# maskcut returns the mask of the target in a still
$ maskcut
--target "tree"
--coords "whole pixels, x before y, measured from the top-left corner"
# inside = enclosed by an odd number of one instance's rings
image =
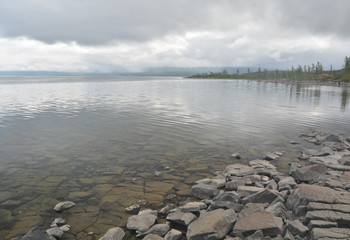
[[[346,55],[344,62],[344,68],[343,69],[345,73],[346,74],[350,73],[350,57],[347,57]]]

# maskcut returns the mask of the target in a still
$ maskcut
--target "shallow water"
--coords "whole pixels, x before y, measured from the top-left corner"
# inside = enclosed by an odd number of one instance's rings
[[[294,160],[301,146],[288,144],[290,140],[302,141],[297,136],[302,132],[314,129],[329,132],[338,132],[350,137],[350,110],[349,106],[350,88],[275,83],[241,80],[202,80],[161,77],[1,77],[0,82],[0,207],[0,226],[0,239],[9,239],[17,235],[26,233],[32,226],[41,225],[45,228],[57,217],[64,217],[73,228],[63,239],[73,239],[93,230],[97,239],[111,226],[124,226],[128,216],[125,212],[125,207],[140,199],[147,199],[150,207],[158,209],[171,201],[181,201],[187,198],[191,184],[196,180],[209,176],[229,163],[241,162],[246,163],[250,160],[261,157],[267,151],[285,151],[284,155],[275,163],[281,171],[287,171],[289,161]],[[54,205],[63,200],[73,200],[79,205],[60,215],[52,210]],[[234,151],[242,154],[242,160],[236,160],[229,157]],[[162,173],[159,177],[154,176],[155,169]]]

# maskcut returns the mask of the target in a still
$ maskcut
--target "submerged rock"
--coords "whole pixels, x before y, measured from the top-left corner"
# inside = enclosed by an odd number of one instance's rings
[[[60,212],[64,210],[68,209],[76,205],[77,204],[71,201],[64,201],[66,202],[61,202],[57,204],[54,208],[55,211]]]
[[[242,176],[254,174],[254,168],[241,164],[232,164],[225,167],[224,172],[225,175],[238,176]]]

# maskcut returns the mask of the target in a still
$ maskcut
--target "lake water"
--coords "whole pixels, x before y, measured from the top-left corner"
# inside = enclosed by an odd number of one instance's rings
[[[125,207],[140,199],[146,199],[150,208],[159,209],[169,202],[187,200],[191,183],[197,180],[209,176],[231,163],[243,162],[262,157],[265,151],[285,151],[284,155],[275,163],[281,171],[288,171],[288,161],[294,161],[301,147],[289,144],[290,140],[302,141],[298,136],[303,132],[314,129],[329,132],[338,132],[350,137],[350,109],[349,104],[350,88],[274,83],[243,80],[201,80],[170,77],[0,77],[0,239],[9,239],[19,234],[24,234],[33,226],[40,225],[47,229],[55,217],[63,217],[73,227],[64,239],[93,239],[83,234],[93,231],[97,240],[109,227],[124,226],[129,215],[125,213]],[[78,205],[65,213],[58,214],[53,211],[54,204],[64,200],[74,200]],[[229,156],[235,152],[241,153],[242,159],[237,161]],[[161,176],[155,176],[153,171],[161,171]]]

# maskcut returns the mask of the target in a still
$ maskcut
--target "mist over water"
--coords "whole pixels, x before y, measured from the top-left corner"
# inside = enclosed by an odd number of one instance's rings
[[[267,151],[284,151],[285,155],[276,164],[283,172],[288,170],[288,162],[296,158],[299,146],[289,144],[290,140],[302,141],[298,137],[302,132],[314,129],[327,132],[337,132],[350,136],[350,88],[295,84],[291,85],[243,80],[202,80],[162,77],[1,77],[0,82],[0,190],[0,206],[7,211],[11,223],[0,227],[0,239],[7,239],[26,232],[34,225],[47,225],[57,216],[52,211],[53,206],[61,200],[75,200],[79,206],[74,214],[68,212],[64,216],[72,228],[67,240],[81,232],[94,231],[97,235],[105,232],[109,227],[124,224],[128,216],[123,209],[138,199],[146,198],[153,208],[160,208],[167,202],[166,197],[175,193],[178,201],[186,197],[193,182],[223,168],[228,164],[240,161],[246,163],[250,160],[261,157]],[[242,160],[235,160],[229,157],[234,151],[242,154]],[[163,172],[158,178],[152,174],[155,170]]]

